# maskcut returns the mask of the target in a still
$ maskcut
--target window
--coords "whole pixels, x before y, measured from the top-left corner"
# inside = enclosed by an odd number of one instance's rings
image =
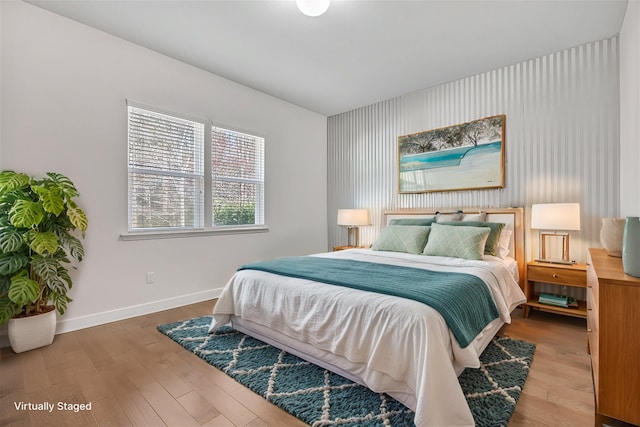
[[[129,150],[128,174],[129,180],[129,230],[165,229],[194,229],[203,228],[202,197],[204,190],[204,123],[197,122],[128,105],[129,121]]]
[[[213,226],[264,225],[264,138],[254,136],[216,127],[212,128],[212,153],[211,157],[212,173]]]
[[[180,232],[184,231],[246,228],[264,225],[264,138],[213,126],[206,126],[204,121],[194,120],[128,103],[128,175],[129,197],[129,232],[170,231]],[[205,167],[205,148],[210,155],[210,169]],[[211,146],[204,147],[205,135],[211,134]]]

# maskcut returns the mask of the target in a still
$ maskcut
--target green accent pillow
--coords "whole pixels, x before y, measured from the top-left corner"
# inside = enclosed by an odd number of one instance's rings
[[[403,218],[391,219],[387,225],[400,225],[407,226],[411,225],[422,226],[429,226],[436,221],[435,217],[430,218]]]
[[[485,246],[490,230],[488,227],[459,226],[442,225],[437,223],[432,225],[428,240],[423,253],[426,255],[443,256],[468,259],[471,260],[479,260],[483,259]]]
[[[402,252],[414,254],[420,254],[424,248],[431,228],[427,226],[401,225],[389,225],[383,229],[372,247],[373,250],[382,251],[387,251]]]
[[[497,256],[497,251],[501,233],[503,228],[506,227],[504,223],[485,222],[475,221],[464,221],[460,222],[447,222],[439,223],[444,225],[459,226],[488,227],[490,230],[484,249],[484,254],[488,255]]]

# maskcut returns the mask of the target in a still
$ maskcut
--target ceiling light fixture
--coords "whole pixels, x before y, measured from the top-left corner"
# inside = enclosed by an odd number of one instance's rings
[[[303,14],[313,17],[320,16],[328,10],[330,4],[330,0],[296,0],[296,4],[298,8]]]

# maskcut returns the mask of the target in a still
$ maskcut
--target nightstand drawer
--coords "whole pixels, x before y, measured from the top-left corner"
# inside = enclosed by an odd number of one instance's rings
[[[560,284],[569,286],[586,287],[586,274],[584,270],[573,270],[570,268],[559,268],[556,266],[549,267],[529,265],[527,272],[527,279],[531,281]]]

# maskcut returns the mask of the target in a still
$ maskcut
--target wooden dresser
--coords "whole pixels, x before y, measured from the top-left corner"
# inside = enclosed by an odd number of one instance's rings
[[[589,349],[591,356],[596,405],[595,425],[599,427],[615,419],[640,426],[640,279],[624,274],[621,259],[608,256],[604,249],[589,249],[587,275],[587,321]]]

